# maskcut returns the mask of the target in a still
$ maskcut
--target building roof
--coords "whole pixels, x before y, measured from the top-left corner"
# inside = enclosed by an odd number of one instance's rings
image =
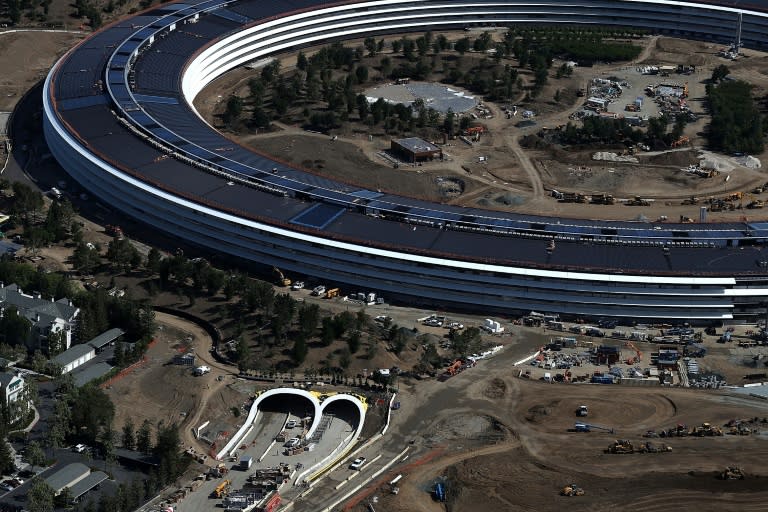
[[[23,379],[14,373],[10,372],[0,372],[0,384],[4,387],[9,386],[14,380],[18,379],[23,380]]]
[[[96,471],[91,473],[85,478],[70,486],[71,497],[75,500],[104,481],[108,479],[108,475],[105,473],[100,471]]]
[[[95,352],[95,348],[88,344],[78,344],[52,358],[53,361],[63,366],[65,366],[73,362],[91,352]]]
[[[71,463],[64,467],[45,479],[46,483],[58,494],[63,488],[71,486],[87,477],[91,470],[85,465],[81,463]]]
[[[114,367],[105,362],[98,362],[100,363],[90,364],[74,370],[72,373],[75,386],[81,387],[94,380],[106,374]]]
[[[121,336],[126,333],[121,329],[117,328],[112,328],[100,334],[87,342],[87,344],[97,349],[99,349],[115,340]]]
[[[426,152],[440,151],[440,149],[435,145],[420,138],[412,137],[408,138],[398,139],[394,141],[401,146],[415,153]]]
[[[48,325],[57,319],[61,319],[67,322],[72,322],[79,311],[77,307],[73,306],[70,300],[65,298],[56,301],[52,300],[44,299],[38,294],[34,295],[25,294],[15,283],[7,286],[0,284],[0,307],[15,306],[21,315],[28,319],[34,325]]]

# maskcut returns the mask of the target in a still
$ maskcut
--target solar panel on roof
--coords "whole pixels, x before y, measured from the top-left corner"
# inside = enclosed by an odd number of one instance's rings
[[[134,94],[135,99],[139,102],[155,103],[170,104],[178,104],[179,102],[177,98],[165,96],[158,96],[139,94]]]
[[[98,105],[106,104],[107,100],[106,96],[100,94],[96,95],[60,100],[57,105],[60,109],[65,111],[75,109],[88,107]]]
[[[346,208],[320,203],[312,206],[289,221],[292,223],[318,229],[323,229],[346,211]]]

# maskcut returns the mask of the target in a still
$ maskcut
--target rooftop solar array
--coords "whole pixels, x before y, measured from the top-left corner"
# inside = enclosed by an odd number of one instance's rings
[[[726,272],[726,267],[752,269],[764,259],[760,247],[749,252],[727,249],[732,245],[762,244],[768,240],[768,222],[707,225],[585,220],[515,214],[438,204],[341,183],[245,149],[209,127],[179,95],[179,77],[190,57],[215,40],[255,21],[289,11],[321,6],[327,2],[316,0],[293,0],[270,2],[247,0],[225,4],[220,0],[166,5],[116,25],[89,38],[62,64],[55,77],[55,93],[60,116],[96,151],[107,156],[133,174],[182,194],[263,219],[262,205],[275,202],[268,215],[277,223],[288,223],[371,244],[370,234],[382,235],[382,244],[407,244],[416,251],[477,259],[507,258],[542,266],[597,265],[608,268],[654,269],[673,272],[687,271],[686,266],[709,272]],[[711,245],[723,248],[716,266],[700,251],[694,261],[670,260],[657,247],[670,246],[680,253]],[[174,157],[136,136],[117,116],[126,120],[140,132],[176,152]],[[563,249],[546,255],[541,239],[561,241]],[[209,173],[223,171],[239,181],[231,188]],[[269,199],[247,200],[248,193],[253,197],[270,194]],[[237,204],[227,204],[228,194]],[[638,246],[626,252],[625,245]],[[307,208],[306,200],[316,202]]]

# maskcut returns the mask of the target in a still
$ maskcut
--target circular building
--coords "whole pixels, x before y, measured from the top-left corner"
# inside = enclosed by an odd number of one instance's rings
[[[764,311],[768,285],[768,221],[694,225],[599,221],[508,214],[436,204],[335,182],[239,147],[205,123],[192,106],[194,97],[216,78],[240,65],[278,53],[328,41],[379,34],[506,24],[584,24],[633,26],[680,36],[741,44],[758,49],[768,48],[768,4],[762,0],[745,5],[734,2],[701,3],[648,0],[584,0],[578,3],[509,1],[483,2],[408,0],[331,3],[318,0],[254,1],[197,0],[161,5],[116,22],[89,37],[66,54],[52,69],[44,85],[44,130],[51,152],[72,177],[106,204],[150,226],[194,244],[322,280],[384,295],[388,300],[501,313],[536,310],[571,315],[693,321],[751,319]]]

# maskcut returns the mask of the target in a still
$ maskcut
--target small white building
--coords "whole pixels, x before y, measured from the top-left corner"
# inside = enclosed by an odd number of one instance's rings
[[[65,374],[84,364],[95,357],[95,348],[88,344],[78,344],[63,352],[54,357],[51,361],[62,367],[62,374]]]
[[[25,381],[18,373],[10,372],[2,372],[0,375],[0,385],[2,388],[3,396],[8,406],[9,414],[9,419],[12,423],[18,420],[24,415],[30,405],[26,400],[26,396],[24,392],[25,388]]]

